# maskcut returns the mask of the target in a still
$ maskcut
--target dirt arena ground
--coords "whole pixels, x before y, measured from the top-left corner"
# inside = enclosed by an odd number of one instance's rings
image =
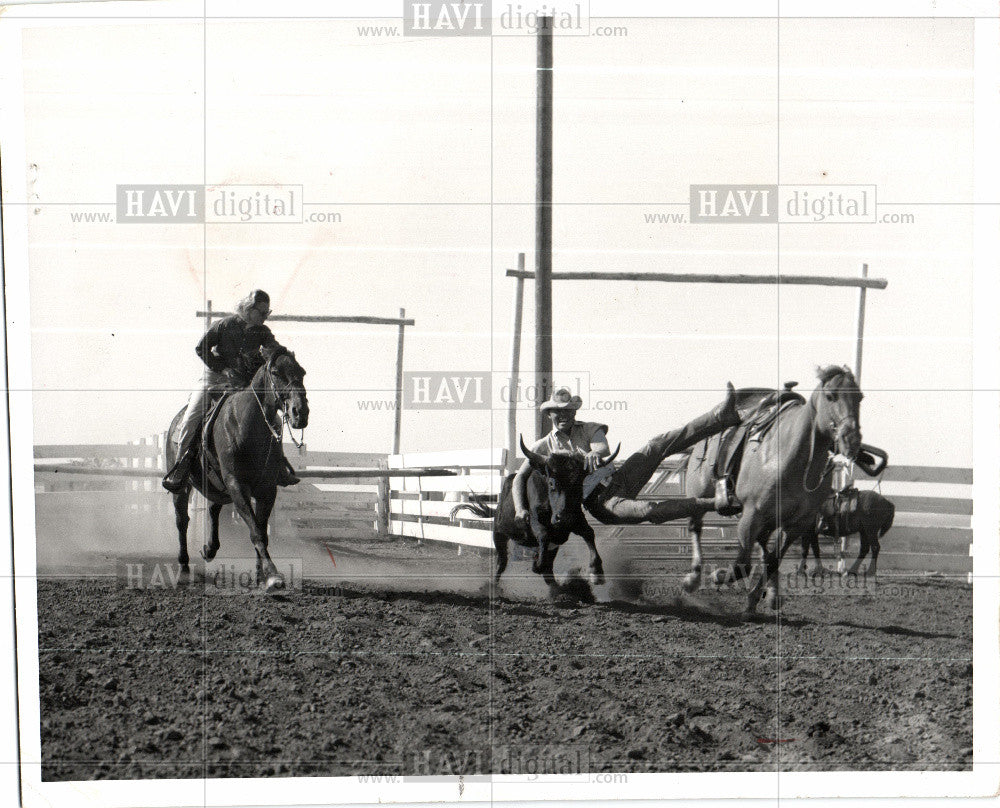
[[[626,579],[596,592],[610,601],[590,603],[567,596],[550,601],[536,582],[513,571],[503,599],[479,592],[488,559],[429,549],[407,566],[408,577],[308,579],[300,590],[269,598],[257,593],[207,594],[203,578],[178,588],[129,589],[120,577],[39,580],[41,732],[44,779],[245,777],[311,775],[411,775],[546,771],[601,772],[886,769],[969,769],[972,756],[972,586],[954,580],[889,578],[848,589],[837,579],[791,588],[780,622],[770,612],[749,623],[739,618],[744,596],[739,589],[681,594],[678,575]]]

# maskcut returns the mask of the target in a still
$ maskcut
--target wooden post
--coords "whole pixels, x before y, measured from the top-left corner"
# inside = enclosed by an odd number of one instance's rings
[[[206,301],[206,309],[205,313],[206,321],[205,326],[207,331],[211,327],[212,323],[213,315],[212,306],[212,302],[210,299]]]
[[[405,322],[400,322],[398,329],[398,338],[396,364],[396,388],[393,454],[399,454],[401,450],[401,418],[403,402],[403,370],[404,338]],[[405,320],[405,308],[400,308],[400,321]]]
[[[515,282],[514,310],[512,324],[510,376],[509,381],[509,392],[507,432],[507,449],[509,462],[515,465],[517,458],[517,410],[519,399],[518,393],[521,340],[523,313],[523,302],[524,278],[518,277]],[[523,270],[525,266],[525,253],[518,253],[518,269]]]
[[[866,294],[867,290],[864,285],[859,288],[857,320],[856,327],[855,377],[859,385],[861,381],[863,344],[865,318]],[[860,277],[863,279],[868,277],[868,263],[861,264]]]
[[[548,398],[552,377],[552,310],[551,287],[552,257],[552,179],[553,101],[553,16],[542,16],[537,34],[536,91],[536,228],[535,251],[535,314],[536,322],[535,345],[536,411],[536,434],[540,439],[547,431],[539,405]]]
[[[378,479],[378,489],[376,505],[376,532],[378,536],[383,538],[388,536],[389,530],[390,496],[389,482],[387,476],[383,476]],[[387,459],[380,459],[377,466],[381,469],[388,469],[388,464]]]

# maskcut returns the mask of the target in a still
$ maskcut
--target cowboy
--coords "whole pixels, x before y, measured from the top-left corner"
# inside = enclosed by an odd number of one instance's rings
[[[179,427],[179,442],[178,459],[162,481],[164,488],[173,493],[179,493],[186,485],[192,462],[197,454],[202,423],[213,401],[228,389],[243,389],[248,387],[257,371],[265,363],[261,348],[269,352],[282,349],[264,322],[271,313],[269,296],[263,291],[256,288],[236,304],[236,314],[221,319],[209,328],[195,350],[207,367],[202,384],[193,391]],[[293,485],[300,482],[287,460],[282,457],[284,462],[279,465],[278,484],[284,486]]]
[[[601,468],[601,461],[610,454],[607,438],[608,425],[599,423],[576,421],[575,413],[582,405],[582,399],[565,388],[558,389],[539,409],[548,414],[554,429],[531,447],[533,452],[545,456],[558,452],[582,453],[588,474],[583,485],[584,505],[591,514],[604,524],[635,524],[646,521],[657,524],[675,519],[702,515],[707,509],[692,498],[657,501],[638,500],[638,495],[664,459],[740,422],[736,407],[736,395],[732,384],[727,382],[727,393],[724,402],[678,429],[656,436],[615,470],[613,463]],[[532,465],[526,460],[515,475],[513,487],[515,517],[521,525],[527,525],[526,486]]]

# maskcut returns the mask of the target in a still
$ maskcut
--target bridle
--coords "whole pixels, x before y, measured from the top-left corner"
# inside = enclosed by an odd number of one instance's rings
[[[833,469],[833,454],[828,452],[826,461],[815,486],[810,487],[807,482],[809,470],[815,454],[816,430],[816,422],[820,414],[814,402],[815,395],[822,393],[828,382],[837,377],[832,377],[822,384],[819,389],[809,400],[808,405],[813,415],[813,427],[810,431],[810,447],[809,456],[803,471],[802,487],[808,493],[813,493],[819,489],[827,475]],[[838,421],[830,417],[828,426],[835,441],[845,421],[851,416],[847,415]]]
[[[285,400],[289,394],[288,389],[290,385],[280,391],[277,385],[272,370],[272,363],[276,357],[272,357],[264,366],[264,377],[267,387],[265,394],[265,399],[273,399],[276,410],[282,413],[282,424],[276,429],[268,416],[264,405],[255,388],[251,385],[251,390],[257,402],[268,430],[273,440],[280,443],[282,435],[283,427],[287,427],[290,440],[300,450],[304,444],[304,429],[300,430],[300,441],[295,439],[286,409]]]

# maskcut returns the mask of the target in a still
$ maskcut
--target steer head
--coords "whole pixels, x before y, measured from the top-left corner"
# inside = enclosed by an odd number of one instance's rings
[[[582,517],[583,493],[583,484],[587,474],[585,456],[581,453],[556,452],[546,457],[532,451],[526,447],[522,437],[520,441],[520,448],[534,470],[545,478],[548,502],[552,514],[550,524],[554,527],[570,528]],[[614,460],[620,449],[620,444],[613,454],[601,461],[598,467],[606,466]]]

